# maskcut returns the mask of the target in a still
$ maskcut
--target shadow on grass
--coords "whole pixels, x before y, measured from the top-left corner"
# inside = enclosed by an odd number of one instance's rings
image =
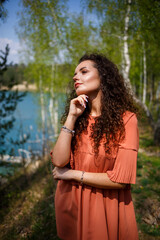
[[[26,172],[21,173],[15,177],[11,178],[5,187],[1,187],[0,192],[0,222],[2,222],[6,214],[8,214],[10,210],[10,206],[14,204],[17,200],[22,198],[23,193],[28,190],[32,186],[35,181],[39,181],[42,177],[46,175],[49,167],[49,163],[48,162],[44,162],[43,166],[37,169],[38,170],[34,173],[29,175],[27,174],[24,173]]]
[[[49,240],[53,239],[60,240],[57,236],[56,227],[55,215],[54,204],[54,194],[56,185],[51,174],[50,168],[49,164],[42,169],[37,172],[36,176],[34,176],[36,184],[40,182],[42,189],[43,187],[42,193],[42,197],[38,200],[32,196],[27,196],[27,192],[24,200],[25,201],[26,197],[28,202],[24,209],[23,202],[18,210],[18,214],[16,218],[16,216],[11,216],[13,220],[1,235],[1,239],[4,240],[24,239],[33,240]],[[32,178],[27,187],[28,188],[34,183]],[[10,210],[8,208],[8,213]],[[20,200],[23,201],[23,199]],[[26,190],[26,185],[25,188]]]

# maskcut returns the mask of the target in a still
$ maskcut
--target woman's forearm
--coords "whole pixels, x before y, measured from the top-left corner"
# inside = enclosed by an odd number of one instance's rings
[[[125,188],[126,184],[116,183],[110,180],[107,174],[108,173],[97,173],[85,172],[83,176],[83,184],[84,184],[98,188],[109,189],[121,189]],[[73,170],[73,180],[75,180],[79,182],[81,182],[82,171],[79,171]]]
[[[71,152],[71,146],[72,134],[65,131],[61,131],[59,135],[58,139],[53,149],[52,156],[52,161],[54,165],[58,167],[62,167],[66,165],[69,161]],[[69,129],[72,130],[74,129],[74,127],[76,119],[74,116],[68,116],[64,125]]]
[[[83,175],[83,184],[84,184],[98,188],[107,189],[122,189],[126,187],[126,184],[116,183],[110,180],[107,174],[108,173],[99,173],[85,172]],[[83,171],[69,169],[64,167],[64,168],[55,167],[53,170],[53,173],[54,179],[71,180],[78,181],[76,182],[81,182],[82,172]]]
[[[55,166],[59,167],[63,167],[69,162],[71,151],[71,146],[72,134],[66,131],[61,131],[61,132],[56,143],[54,148],[52,152],[52,161]],[[74,130],[75,123],[77,119],[84,111],[86,107],[86,103],[88,102],[88,96],[84,94],[80,95],[78,97],[71,100],[70,105],[68,116],[64,125],[66,127],[71,130]]]

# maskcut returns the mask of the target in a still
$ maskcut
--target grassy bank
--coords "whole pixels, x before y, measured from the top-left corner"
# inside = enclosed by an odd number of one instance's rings
[[[0,239],[5,240],[23,239],[32,240],[47,240],[60,239],[57,237],[56,228],[54,206],[54,198],[56,183],[53,179],[51,173],[51,165],[50,160],[43,164],[36,172],[30,175],[21,174],[11,181],[7,188],[1,189],[0,194],[1,197],[0,202],[1,215],[0,213]],[[137,184],[132,186],[132,192],[139,232],[140,240],[156,240],[160,239],[160,184],[159,186],[160,178],[160,156],[159,158],[160,151],[153,143],[151,130],[146,121],[143,121],[140,125],[140,150],[138,155],[137,174]]]

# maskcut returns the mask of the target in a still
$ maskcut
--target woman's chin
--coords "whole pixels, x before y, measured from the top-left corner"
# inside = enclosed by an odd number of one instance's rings
[[[79,89],[76,89],[76,92],[77,96],[84,94],[87,95],[87,92]]]

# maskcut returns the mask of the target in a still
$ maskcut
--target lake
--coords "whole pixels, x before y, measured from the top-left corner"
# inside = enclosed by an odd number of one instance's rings
[[[58,133],[60,129],[60,118],[64,109],[65,98],[65,94],[59,93],[54,93],[54,99],[52,99],[49,93],[44,93],[44,101],[43,116],[42,114],[42,110],[40,102],[40,93],[34,92],[28,92],[21,102],[18,102],[17,107],[13,115],[15,118],[14,126],[6,136],[6,145],[5,143],[6,153],[4,159],[9,162],[13,161],[14,162],[19,161],[23,157],[28,159],[34,156],[38,158],[42,156],[43,150],[49,151],[49,142],[54,142]],[[0,166],[0,174],[4,171]],[[11,152],[14,157],[9,157]]]

